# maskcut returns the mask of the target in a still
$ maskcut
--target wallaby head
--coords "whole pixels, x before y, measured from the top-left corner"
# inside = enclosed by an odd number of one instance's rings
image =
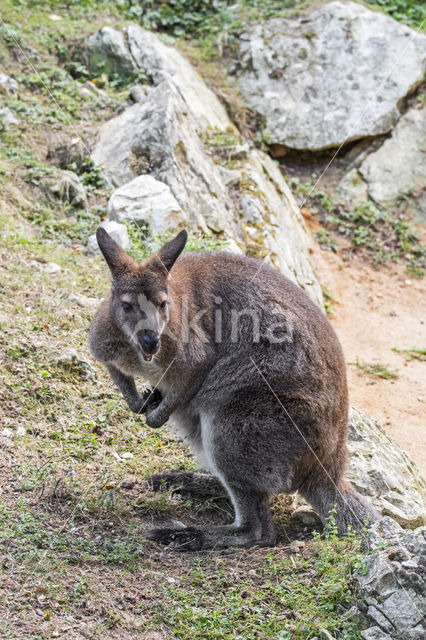
[[[101,226],[96,234],[99,247],[110,269],[112,276],[112,283],[110,303],[110,313],[116,324],[141,354],[145,361],[151,361],[160,348],[161,336],[168,322],[170,314],[170,305],[168,281],[170,271],[185,246],[187,239],[187,232],[183,231],[142,263],[138,263],[121,248]]]

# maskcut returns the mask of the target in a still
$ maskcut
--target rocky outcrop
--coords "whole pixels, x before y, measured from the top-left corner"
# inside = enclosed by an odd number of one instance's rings
[[[426,527],[420,527],[413,531],[404,531],[393,519],[385,517],[372,527],[365,544],[372,552],[367,556],[365,569],[357,572],[354,577],[357,584],[357,605],[366,624],[372,625],[361,633],[364,640],[384,640],[388,639],[403,640],[420,640],[425,637],[426,591]]]
[[[146,192],[148,201],[158,196],[159,182],[162,194],[170,193],[179,208],[166,217],[171,228],[187,222],[190,228],[229,239],[238,248],[272,263],[309,293],[316,302],[322,305],[322,293],[308,260],[310,240],[292,194],[275,164],[267,155],[244,142],[219,101],[185,59],[174,49],[162,43],[156,36],[137,27],[129,26],[122,38],[114,36],[111,29],[102,29],[90,42],[91,56],[96,49],[97,61],[102,50],[102,40],[105,33],[109,51],[111,42],[121,43],[114,50],[114,66],[121,55],[125,66],[144,72],[151,82],[136,102],[102,127],[92,158],[95,164],[102,166],[104,175],[109,184],[119,188],[111,197],[110,210],[115,218],[116,204],[129,189],[136,195],[134,179],[141,180],[144,186],[155,190]],[[146,222],[151,217],[158,229],[165,225],[164,211],[155,215],[153,206],[150,212],[146,210]],[[129,207],[143,220],[142,206]],[[226,167],[221,152],[221,143],[227,150]],[[124,206],[119,217],[123,219]]]
[[[347,477],[356,489],[373,503],[382,515],[391,517],[403,527],[412,529],[425,524],[426,512],[425,507],[426,485],[415,465],[404,451],[391,439],[374,419],[368,417],[359,410],[352,408],[348,428],[348,446],[350,454],[350,459]]]
[[[426,57],[426,37],[384,15],[352,2],[330,2],[306,17],[297,20],[271,19],[265,24],[258,24],[242,35],[238,59],[230,68],[248,105],[262,116],[265,122],[264,136],[267,142],[288,148],[316,150],[336,146],[355,139],[389,132],[399,117],[398,103],[423,80]]]

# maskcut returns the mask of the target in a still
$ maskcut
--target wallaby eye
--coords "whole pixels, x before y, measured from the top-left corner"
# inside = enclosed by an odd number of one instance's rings
[[[168,304],[168,300],[164,300],[160,305],[159,307],[161,311],[164,311],[166,308]]]
[[[130,303],[126,302],[122,302],[121,305],[124,311],[127,312],[131,311],[132,309],[132,305]]]

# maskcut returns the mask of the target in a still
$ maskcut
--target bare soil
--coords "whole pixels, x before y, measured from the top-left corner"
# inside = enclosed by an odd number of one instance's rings
[[[391,264],[375,269],[360,258],[354,257],[347,263],[343,263],[339,254],[321,250],[315,242],[313,259],[315,271],[320,281],[336,298],[332,302],[333,310],[330,319],[342,343],[347,364],[348,380],[351,403],[375,417],[400,446],[404,448],[415,462],[424,476],[426,475],[426,363],[415,358],[407,361],[407,354],[392,349],[408,350],[414,347],[424,349],[426,345],[426,284],[424,279],[418,279],[408,274],[402,265]],[[363,373],[356,364],[357,359],[361,363],[386,365],[389,370],[398,374],[397,379],[384,379]],[[425,230],[419,230],[424,236]]]

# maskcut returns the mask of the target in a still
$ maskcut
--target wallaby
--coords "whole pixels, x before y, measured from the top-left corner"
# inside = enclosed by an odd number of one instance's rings
[[[113,276],[111,292],[101,305],[90,328],[90,345],[93,356],[105,365],[133,413],[146,412],[146,425],[157,429],[167,422],[190,445],[205,473],[165,473],[150,479],[154,490],[163,486],[209,495],[226,492],[236,513],[233,525],[174,529],[156,528],[148,532],[147,538],[184,550],[235,546],[274,545],[275,535],[268,501],[273,494],[297,491],[310,502],[324,523],[334,506],[338,531],[344,533],[349,525],[358,531],[369,517],[371,523],[378,515],[343,478],[347,456],[346,435],[348,400],[345,366],[341,346],[325,315],[300,288],[271,267],[255,259],[222,251],[181,254],[188,238],[185,230],[140,264],[118,246],[103,228],[97,229],[98,244]],[[154,389],[139,395],[133,377],[140,376]]]

